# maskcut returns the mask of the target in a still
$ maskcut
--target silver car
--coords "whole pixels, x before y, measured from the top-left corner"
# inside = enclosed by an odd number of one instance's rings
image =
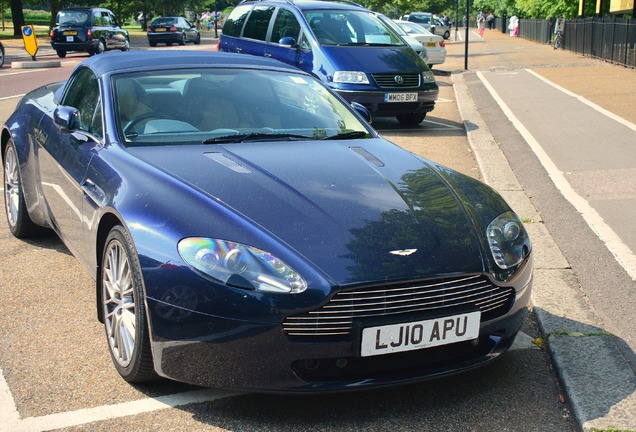
[[[444,39],[448,39],[450,36],[450,27],[444,24],[444,22],[438,17],[428,12],[411,12],[411,13],[402,17],[402,20],[417,23],[434,34],[438,35],[443,36]]]

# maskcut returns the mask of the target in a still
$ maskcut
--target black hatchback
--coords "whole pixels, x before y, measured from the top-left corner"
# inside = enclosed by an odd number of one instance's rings
[[[110,10],[102,8],[68,8],[58,12],[56,19],[56,26],[50,31],[51,45],[61,59],[69,52],[86,52],[90,55],[99,54],[107,50],[117,49],[123,51],[127,51],[131,48],[128,32],[120,26],[115,16]]]
[[[187,42],[192,42],[199,45],[201,41],[199,31],[188,20],[183,17],[162,17],[154,19],[147,29],[147,35],[150,46],[154,47],[159,43],[165,43],[168,47],[175,43],[183,46]]]

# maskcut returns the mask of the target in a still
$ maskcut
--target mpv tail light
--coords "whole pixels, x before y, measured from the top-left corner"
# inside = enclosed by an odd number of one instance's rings
[[[445,47],[445,41],[443,38],[442,41],[440,43],[440,47]]]
[[[92,30],[90,29],[88,29],[87,33],[87,37],[88,39],[92,39]]]

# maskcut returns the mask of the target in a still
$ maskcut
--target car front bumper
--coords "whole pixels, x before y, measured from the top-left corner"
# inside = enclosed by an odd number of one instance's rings
[[[356,102],[365,106],[374,117],[393,117],[402,114],[429,112],[433,110],[439,93],[437,86],[428,90],[418,90],[411,92],[419,94],[416,102],[385,102],[385,96],[389,93],[395,93],[390,91],[382,91],[364,92],[335,89],[348,103]],[[403,90],[398,93],[408,93]]]
[[[229,319],[191,312],[150,299],[147,303],[151,324],[151,338],[155,367],[159,375],[192,384],[218,388],[245,389],[267,392],[321,392],[353,390],[374,387],[412,383],[465,371],[492,361],[511,346],[527,312],[531,288],[531,278],[523,288],[517,291],[513,306],[503,317],[480,323],[479,339],[399,353],[365,357],[359,356],[361,327],[345,342],[301,342],[292,340],[284,334],[281,323],[260,323]],[[174,320],[165,317],[179,318]]]

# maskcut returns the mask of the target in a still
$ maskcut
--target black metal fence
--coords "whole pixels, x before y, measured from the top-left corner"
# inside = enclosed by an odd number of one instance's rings
[[[569,20],[565,21],[564,40],[561,45],[562,48],[581,54],[588,55],[610,61],[619,64],[636,67],[636,19],[629,20],[621,18],[610,17],[608,18],[589,18]],[[551,43],[554,35],[555,20],[521,19],[519,27],[519,36],[540,43]]]

